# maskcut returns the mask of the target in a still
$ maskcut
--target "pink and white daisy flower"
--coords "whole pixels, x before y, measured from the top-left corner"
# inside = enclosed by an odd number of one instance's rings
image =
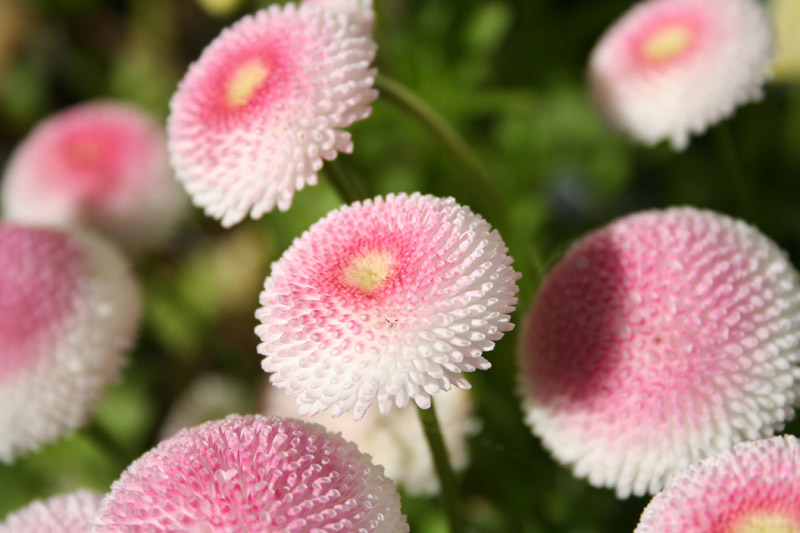
[[[275,5],[242,19],[221,33],[190,68],[172,99],[168,128],[172,163],[195,203],[227,227],[237,223],[249,213],[255,219],[277,207],[283,211],[289,208],[295,191],[317,183],[317,174],[325,160],[335,159],[338,152],[350,153],[354,145],[345,128],[369,115],[378,92],[372,88],[377,71],[369,67],[376,53],[376,43],[356,25],[335,11],[307,4],[298,7],[291,3],[282,7]]]
[[[575,474],[596,486],[615,487],[619,497],[658,491],[675,471],[742,441],[770,436],[792,417],[800,395],[800,277],[778,246],[752,226],[716,213],[689,208],[674,208],[662,211],[648,211],[625,217],[582,238],[569,250],[544,281],[526,323],[519,354],[526,421],[558,460],[572,466]]]
[[[139,316],[139,296],[137,286],[123,257],[105,242],[85,234],[71,234],[41,229],[31,229],[3,223],[0,227],[0,406],[0,461],[9,462],[22,453],[33,450],[84,423],[108,384],[116,379],[135,334]]]
[[[667,139],[677,151],[688,146],[690,134],[702,134],[708,127],[731,115],[739,105],[760,99],[773,54],[774,33],[764,8],[755,0],[645,0],[632,8],[607,30],[592,52],[589,65],[589,74],[595,99],[602,113],[611,124],[640,142],[651,145]]]
[[[355,421],[348,417],[302,417],[307,421],[318,422],[329,431],[341,434],[343,438],[356,444],[361,451],[370,455],[374,463],[383,467],[386,476],[405,489],[406,493],[416,495],[432,495],[439,492],[440,485],[420,420],[415,411],[410,409],[395,409],[384,416],[374,403],[361,420]],[[452,467],[456,470],[463,470],[468,464],[467,437],[478,430],[477,419],[473,417],[472,397],[469,391],[454,388],[437,396],[436,405],[437,416]],[[266,415],[296,417],[297,405],[281,389],[267,384],[263,391],[261,412]]]
[[[315,424],[274,417],[232,415],[225,419],[191,428],[160,444],[133,463],[112,486],[95,520],[94,533],[107,533],[139,531],[187,531],[229,533],[248,531],[279,531],[284,533],[319,531],[401,533],[409,531],[405,516],[401,514],[399,496],[392,482],[384,477],[382,468],[372,464],[369,456],[358,451],[355,445]]]
[[[676,474],[665,490],[655,496],[645,509],[634,533],[800,533],[800,442],[795,436],[782,436],[738,445]]]
[[[93,518],[99,507],[104,494],[83,490],[79,490],[75,492],[35,501],[23,508],[10,514],[0,526],[0,533],[89,533]]]
[[[303,4],[316,5],[338,13],[343,13],[361,28],[364,33],[371,33],[374,25],[375,17],[372,0],[303,0]]]
[[[494,349],[495,342],[513,328],[509,314],[515,309],[518,273],[513,270],[503,239],[483,218],[452,200],[417,194],[380,197],[339,208],[312,226],[274,263],[260,298],[261,307],[255,314],[262,324],[255,329],[262,341],[257,350],[265,356],[262,365],[273,383],[297,401],[300,415],[309,416],[331,407],[334,418],[352,409],[354,420],[360,419],[376,398],[381,412],[387,414],[393,406],[405,407],[412,398],[421,408],[429,408],[432,395],[455,387],[470,388],[462,373],[491,367],[481,353]]]
[[[91,227],[127,248],[137,250],[151,248],[161,244],[169,237],[188,206],[186,195],[173,177],[169,164],[163,127],[143,111],[123,103],[108,101],[96,101],[69,108],[42,121],[15,150],[5,171],[2,191],[4,215],[9,219],[25,223],[42,224],[61,227],[79,225]]]

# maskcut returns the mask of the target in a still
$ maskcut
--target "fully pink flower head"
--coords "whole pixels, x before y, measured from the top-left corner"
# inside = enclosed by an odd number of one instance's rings
[[[738,445],[676,474],[664,491],[656,495],[644,510],[635,533],[800,533],[800,442],[796,437],[787,435]]]
[[[280,533],[331,531],[370,533],[404,533],[409,531],[405,516],[401,514],[399,496],[391,481],[384,477],[382,467],[372,465],[369,456],[358,451],[355,445],[315,424],[274,417],[232,415],[225,419],[208,423],[186,430],[165,441],[133,463],[113,485],[96,518],[93,533],[126,533],[134,531],[182,531],[228,533],[251,532]]]
[[[0,407],[0,461],[9,462],[23,452],[33,450],[84,423],[108,384],[116,379],[125,360],[125,352],[132,342],[139,319],[139,296],[137,286],[123,257],[106,243],[86,234],[72,234],[0,223]]]
[[[569,250],[544,281],[526,323],[519,354],[526,421],[558,460],[572,466],[575,474],[596,486],[615,487],[619,497],[658,491],[675,471],[739,442],[770,436],[792,417],[800,395],[800,277],[778,246],[752,226],[716,213],[687,207],[631,214],[585,236]]]
[[[71,493],[52,497],[46,500],[38,500],[19,510],[9,515],[0,526],[0,533],[89,533],[93,518],[99,507],[103,494],[82,490]]]
[[[11,220],[61,227],[79,225],[90,227],[106,235],[128,249],[137,250],[150,248],[161,244],[170,236],[188,204],[185,194],[174,178],[169,165],[164,129],[143,111],[123,103],[108,101],[96,101],[69,108],[42,121],[15,150],[5,171],[2,191],[4,215]]]
[[[640,142],[651,145],[666,139],[678,150],[687,147],[690,134],[701,134],[711,125],[731,115],[739,105],[760,99],[773,54],[774,33],[764,9],[757,0],[645,0],[632,8],[605,33],[590,56],[589,74],[595,99],[602,113],[611,124]]]
[[[275,5],[242,19],[221,33],[190,68],[172,99],[168,130],[172,163],[195,203],[227,227],[239,222],[249,213],[255,219],[277,206],[282,210],[289,209],[295,191],[316,183],[323,161],[335,159],[338,152],[352,152],[353,143],[345,128],[369,115],[377,92],[372,88],[376,72],[370,65],[376,52],[376,44],[359,26],[335,11],[306,3],[298,7],[290,3],[282,7]]]
[[[261,308],[255,313],[261,324],[255,329],[262,342],[258,348],[272,383],[281,388],[299,404],[299,414],[306,417],[331,407],[334,417],[353,409],[354,420],[360,419],[376,398],[381,412],[387,414],[393,406],[405,407],[412,398],[422,409],[430,406],[431,396],[454,386],[466,389],[471,387],[461,373],[491,367],[482,354],[493,349],[496,341],[513,328],[509,314],[515,309],[518,273],[513,270],[503,239],[484,219],[452,200],[417,194],[379,197],[333,211],[303,234],[273,266],[260,297]]]

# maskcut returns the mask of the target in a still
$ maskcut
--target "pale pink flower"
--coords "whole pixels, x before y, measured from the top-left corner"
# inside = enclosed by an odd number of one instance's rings
[[[159,246],[170,236],[188,206],[188,200],[173,176],[169,165],[164,128],[145,112],[124,103],[108,101],[94,101],[67,109],[47,118],[37,125],[15,150],[5,171],[2,194],[5,218],[22,222],[62,227],[80,225],[99,231],[128,249],[140,250]]]
[[[774,33],[764,8],[755,0],[645,0],[632,8],[607,30],[592,52],[589,65],[589,74],[595,98],[600,110],[611,124],[640,142],[651,145],[666,139],[678,150],[686,148],[691,134],[701,134],[710,126],[731,115],[739,105],[760,99],[773,54]]]
[[[303,0],[303,4],[316,5],[337,13],[343,13],[365,33],[370,33],[373,29],[375,17],[372,0]]]
[[[351,153],[354,144],[345,128],[369,115],[378,92],[372,88],[377,71],[370,67],[377,47],[369,36],[336,12],[306,4],[298,7],[290,3],[282,7],[275,5],[240,20],[217,37],[190,68],[172,99],[168,128],[172,163],[195,203],[227,227],[239,222],[249,213],[255,219],[277,206],[282,210],[288,209],[296,190],[317,183],[317,174],[325,160],[335,159],[338,152]]]
[[[57,496],[44,500],[37,500],[23,508],[10,514],[0,526],[0,533],[89,533],[93,517],[99,508],[103,494],[84,490],[79,490],[74,492]]]
[[[303,420],[320,423],[329,431],[340,433],[343,438],[356,444],[361,451],[370,455],[374,463],[383,467],[386,476],[405,489],[406,493],[414,495],[431,495],[439,492],[440,485],[419,417],[413,409],[394,409],[384,416],[374,403],[361,420],[355,421],[348,417],[303,417]],[[468,464],[468,454],[467,437],[475,433],[479,428],[477,420],[473,415],[473,403],[470,391],[455,388],[438,394],[436,400],[436,413],[451,464],[455,470],[463,470]],[[266,385],[263,390],[261,412],[266,415],[296,417],[297,404],[281,390],[271,385]]]
[[[381,412],[387,414],[393,406],[405,407],[411,399],[424,409],[430,406],[431,396],[454,387],[470,388],[462,373],[491,367],[482,354],[493,349],[496,341],[513,328],[509,314],[515,309],[518,273],[514,272],[502,238],[484,219],[453,200],[415,194],[379,197],[334,210],[304,233],[273,266],[260,297],[261,308],[255,314],[262,324],[255,329],[262,342],[258,348],[272,383],[281,388],[299,404],[298,414],[308,416],[332,407],[333,417],[353,409],[354,420],[360,419],[376,398]]]
[[[656,495],[644,510],[635,533],[795,533],[800,531],[800,442],[796,437],[787,435],[738,445],[676,474],[664,491]]]
[[[793,416],[800,392],[800,277],[778,246],[752,226],[716,213],[689,208],[674,208],[662,211],[648,211],[625,217],[580,239],[546,277],[526,322],[519,355],[526,421],[559,461],[571,465],[575,474],[596,486],[615,487],[619,497],[658,491],[675,471],[739,442],[770,436]]]
[[[382,468],[372,464],[369,456],[358,451],[355,445],[315,424],[274,417],[232,415],[223,420],[208,423],[186,430],[160,444],[133,463],[112,486],[110,494],[104,500],[95,522],[94,533],[146,531],[182,531],[231,533],[264,531],[285,533],[319,531],[398,533],[409,531],[405,516],[401,514],[399,496],[392,482],[384,477]]]
[[[120,253],[101,240],[86,234],[69,234],[51,230],[35,229],[0,223],[0,407],[0,461],[9,462],[24,452],[33,450],[84,423],[108,384],[116,379],[125,360],[126,349],[132,344],[139,318],[139,292],[129,268]]]

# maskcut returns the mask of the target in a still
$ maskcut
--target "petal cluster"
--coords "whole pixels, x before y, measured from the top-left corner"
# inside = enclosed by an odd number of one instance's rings
[[[692,466],[676,475],[665,490],[655,496],[645,509],[634,533],[685,533],[708,532],[731,533],[796,533],[800,530],[800,442],[795,436],[783,436],[741,444]]]
[[[774,33],[765,9],[755,0],[646,0],[634,6],[605,32],[591,54],[589,72],[593,93],[600,110],[611,124],[640,142],[651,145],[668,139],[675,149],[684,149],[688,144],[690,135],[703,133],[709,126],[731,115],[739,105],[760,99],[773,54]]]
[[[575,474],[598,486],[615,487],[619,497],[657,491],[676,470],[740,442],[770,436],[793,417],[800,392],[800,277],[778,246],[752,226],[716,213],[689,208],[674,208],[661,211],[648,211],[625,217],[582,238],[570,249],[545,279],[526,322],[519,354],[526,421],[558,460],[572,466]]]
[[[260,297],[261,308],[256,312],[264,370],[273,373],[270,380],[298,402],[300,415],[311,415],[331,407],[334,417],[353,409],[353,417],[358,421],[377,398],[381,413],[388,413],[393,405],[404,408],[412,398],[422,408],[430,406],[430,396],[453,387],[470,388],[462,373],[490,367],[483,355],[512,327],[509,316],[516,304],[518,274],[513,269],[502,237],[482,218],[450,198],[400,194],[355,203],[332,212],[308,229],[273,266]]]
[[[79,225],[97,230],[129,249],[138,250],[150,248],[161,244],[170,236],[188,204],[185,193],[174,179],[169,163],[164,128],[145,112],[126,104],[112,101],[97,101],[75,106],[45,119],[26,137],[13,153],[4,176],[2,195],[5,218],[26,223],[44,224],[60,227]]]
[[[24,508],[10,514],[0,526],[0,533],[86,533],[90,531],[92,520],[100,505],[103,495],[83,489],[75,492],[35,501]]]
[[[370,66],[376,51],[376,44],[361,28],[336,12],[315,5],[290,3],[282,7],[275,5],[243,18],[220,34],[191,66],[172,99],[168,130],[171,159],[177,173],[197,205],[228,227],[239,222],[249,213],[255,219],[275,208],[288,209],[296,190],[315,184],[324,160],[334,159],[338,152],[351,152],[354,144],[345,128],[369,115],[377,92],[372,87],[376,73]]]
[[[375,16],[372,0],[303,0],[304,4],[316,5],[335,12],[345,14],[350,20],[361,28],[363,32],[370,33],[374,25]]]
[[[244,531],[279,531],[285,533],[315,531],[342,531],[386,533],[403,533],[409,531],[405,516],[401,514],[399,496],[390,480],[384,478],[382,467],[377,467],[351,443],[315,424],[273,417],[233,415],[223,420],[208,423],[186,430],[163,442],[132,464],[112,486],[110,494],[104,500],[93,530],[97,533],[140,531],[213,531],[221,533],[236,533]]]
[[[83,424],[107,385],[116,379],[135,334],[139,316],[139,292],[128,266],[118,252],[103,241],[85,234],[69,234],[50,230],[25,228],[4,223],[0,225],[0,406],[0,461],[8,462],[23,452],[32,450]]]
[[[395,409],[384,416],[373,403],[362,420],[355,421],[348,417],[303,417],[308,421],[318,422],[329,431],[340,433],[343,438],[356,444],[361,451],[370,455],[374,463],[384,467],[386,476],[405,489],[407,493],[417,495],[431,495],[439,492],[440,486],[423,430],[417,413],[410,409]],[[478,429],[476,420],[472,415],[472,398],[468,391],[455,388],[436,397],[436,412],[450,461],[454,469],[461,470],[468,465],[467,437]],[[291,417],[296,416],[297,406],[284,392],[276,387],[268,385],[263,392],[261,413],[270,415]]]

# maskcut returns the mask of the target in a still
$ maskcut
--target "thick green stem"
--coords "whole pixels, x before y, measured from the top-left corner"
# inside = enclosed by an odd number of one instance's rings
[[[455,474],[452,468],[444,443],[433,403],[429,409],[417,409],[424,432],[432,455],[433,461],[441,486],[441,495],[450,527],[451,533],[460,533],[464,531],[463,520],[459,494]]]

